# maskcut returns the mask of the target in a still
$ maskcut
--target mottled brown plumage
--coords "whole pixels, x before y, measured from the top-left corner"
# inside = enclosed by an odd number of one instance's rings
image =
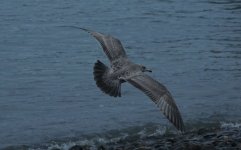
[[[184,131],[184,126],[182,118],[177,106],[169,91],[166,88],[166,87],[143,72],[152,72],[145,67],[134,63],[129,60],[120,41],[116,38],[112,37],[112,36],[89,30],[83,28],[79,28],[89,33],[99,41],[101,45],[111,64],[110,68],[108,67],[99,60],[95,63],[94,68],[94,78],[98,87],[105,93],[109,95],[114,97],[121,96],[121,83],[127,82],[139,89],[143,92],[158,106],[160,110],[175,127],[180,131]]]

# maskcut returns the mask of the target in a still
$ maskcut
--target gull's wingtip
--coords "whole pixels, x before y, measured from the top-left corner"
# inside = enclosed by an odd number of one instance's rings
[[[79,27],[78,28],[87,32],[91,32],[91,30],[85,28]]]

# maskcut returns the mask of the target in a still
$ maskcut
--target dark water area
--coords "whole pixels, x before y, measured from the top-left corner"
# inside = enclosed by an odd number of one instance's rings
[[[149,99],[142,93],[127,83],[122,86],[122,98],[114,98],[104,94],[97,88],[93,79],[92,70],[94,62],[98,59],[108,64],[107,59],[98,43],[88,34],[79,30],[61,27],[72,25],[87,28],[109,34],[119,38],[122,42],[128,55],[134,62],[143,64],[153,70],[150,75],[165,85],[171,92],[182,114],[185,124],[189,124],[189,130],[199,125],[215,122],[222,125],[231,122],[238,125],[241,121],[241,1],[229,0],[203,0],[199,1],[189,0],[154,0],[150,1],[138,0],[129,1],[125,0],[119,1],[98,1],[92,0],[83,2],[75,0],[66,1],[62,0],[20,0],[5,0],[0,3],[0,79],[0,149],[8,146],[23,145],[41,145],[50,141],[60,141],[62,145],[72,139],[84,138],[101,133],[108,133],[112,130],[119,131],[118,135],[129,129],[127,133],[135,132],[135,128],[151,126],[154,132],[162,133],[168,128],[174,128]]]

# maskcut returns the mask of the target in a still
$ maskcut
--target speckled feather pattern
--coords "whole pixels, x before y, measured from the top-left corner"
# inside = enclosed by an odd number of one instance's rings
[[[127,82],[131,84],[135,87],[139,89],[151,99],[157,106],[160,110],[175,127],[180,131],[184,131],[184,126],[181,114],[173,98],[170,93],[165,86],[161,84],[157,81],[152,78],[148,75],[144,73],[142,66],[134,63],[129,60],[120,41],[117,39],[109,35],[102,34],[98,32],[92,31],[86,29],[80,28],[88,32],[98,40],[109,60],[111,64],[110,68],[108,67],[99,60],[95,63],[94,68],[94,78],[98,87],[105,93],[109,95],[114,97],[121,96],[121,83]]]

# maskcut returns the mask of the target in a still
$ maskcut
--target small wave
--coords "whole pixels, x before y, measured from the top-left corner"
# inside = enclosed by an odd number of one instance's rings
[[[79,137],[75,137],[60,139],[55,139],[50,141],[46,143],[32,145],[26,146],[27,145],[17,146],[13,146],[5,148],[5,149],[9,149],[10,148],[14,150],[15,149],[38,150],[68,150],[77,145],[80,145],[86,149],[94,150],[98,149],[102,145],[109,145],[110,143],[115,144],[119,143],[123,141],[134,141],[138,139],[144,139],[148,137],[161,136],[167,133],[171,132],[175,132],[175,128],[168,128],[159,124],[151,123],[150,123],[140,126],[135,126],[123,129],[117,130],[112,130],[107,132],[84,135],[80,135]]]
[[[175,132],[175,128],[168,128],[164,126],[159,125],[159,124],[150,123],[142,126],[138,126],[130,127],[125,129],[117,130],[112,130],[105,133],[100,133],[91,135],[87,135],[76,138],[70,138],[58,140],[55,140],[51,142],[44,144],[32,146],[27,149],[30,150],[68,150],[76,145],[81,145],[81,146],[86,148],[87,149],[94,150],[98,149],[102,145],[106,145],[111,143],[115,143],[116,144],[122,141],[134,141],[138,139],[144,139],[148,137],[162,136],[163,135],[167,133]]]
[[[241,131],[241,122],[221,122],[219,123],[187,123],[188,130],[184,134],[180,134],[173,128],[167,127],[159,124],[151,123],[141,126],[136,126],[123,129],[119,130],[112,130],[107,132],[89,135],[83,135],[78,137],[61,139],[57,140],[52,140],[51,142],[35,145],[25,146],[11,147],[11,149],[20,149],[18,148],[29,150],[72,150],[75,146],[84,149],[94,150],[101,149],[102,146],[107,147],[111,147],[118,150],[118,146],[122,146],[126,145],[126,143],[130,145],[135,144],[133,145],[142,143],[151,145],[151,143],[158,143],[158,141],[166,142],[164,140],[170,140],[169,138],[177,140],[178,141],[183,139],[181,138],[188,138],[197,136],[199,139],[201,134],[205,140],[210,134],[219,137],[225,134],[231,134],[236,133],[232,131]]]
[[[221,124],[221,128],[226,129],[234,128],[235,130],[235,128],[240,129],[241,129],[241,123],[233,122],[235,123],[231,122],[222,122]]]

